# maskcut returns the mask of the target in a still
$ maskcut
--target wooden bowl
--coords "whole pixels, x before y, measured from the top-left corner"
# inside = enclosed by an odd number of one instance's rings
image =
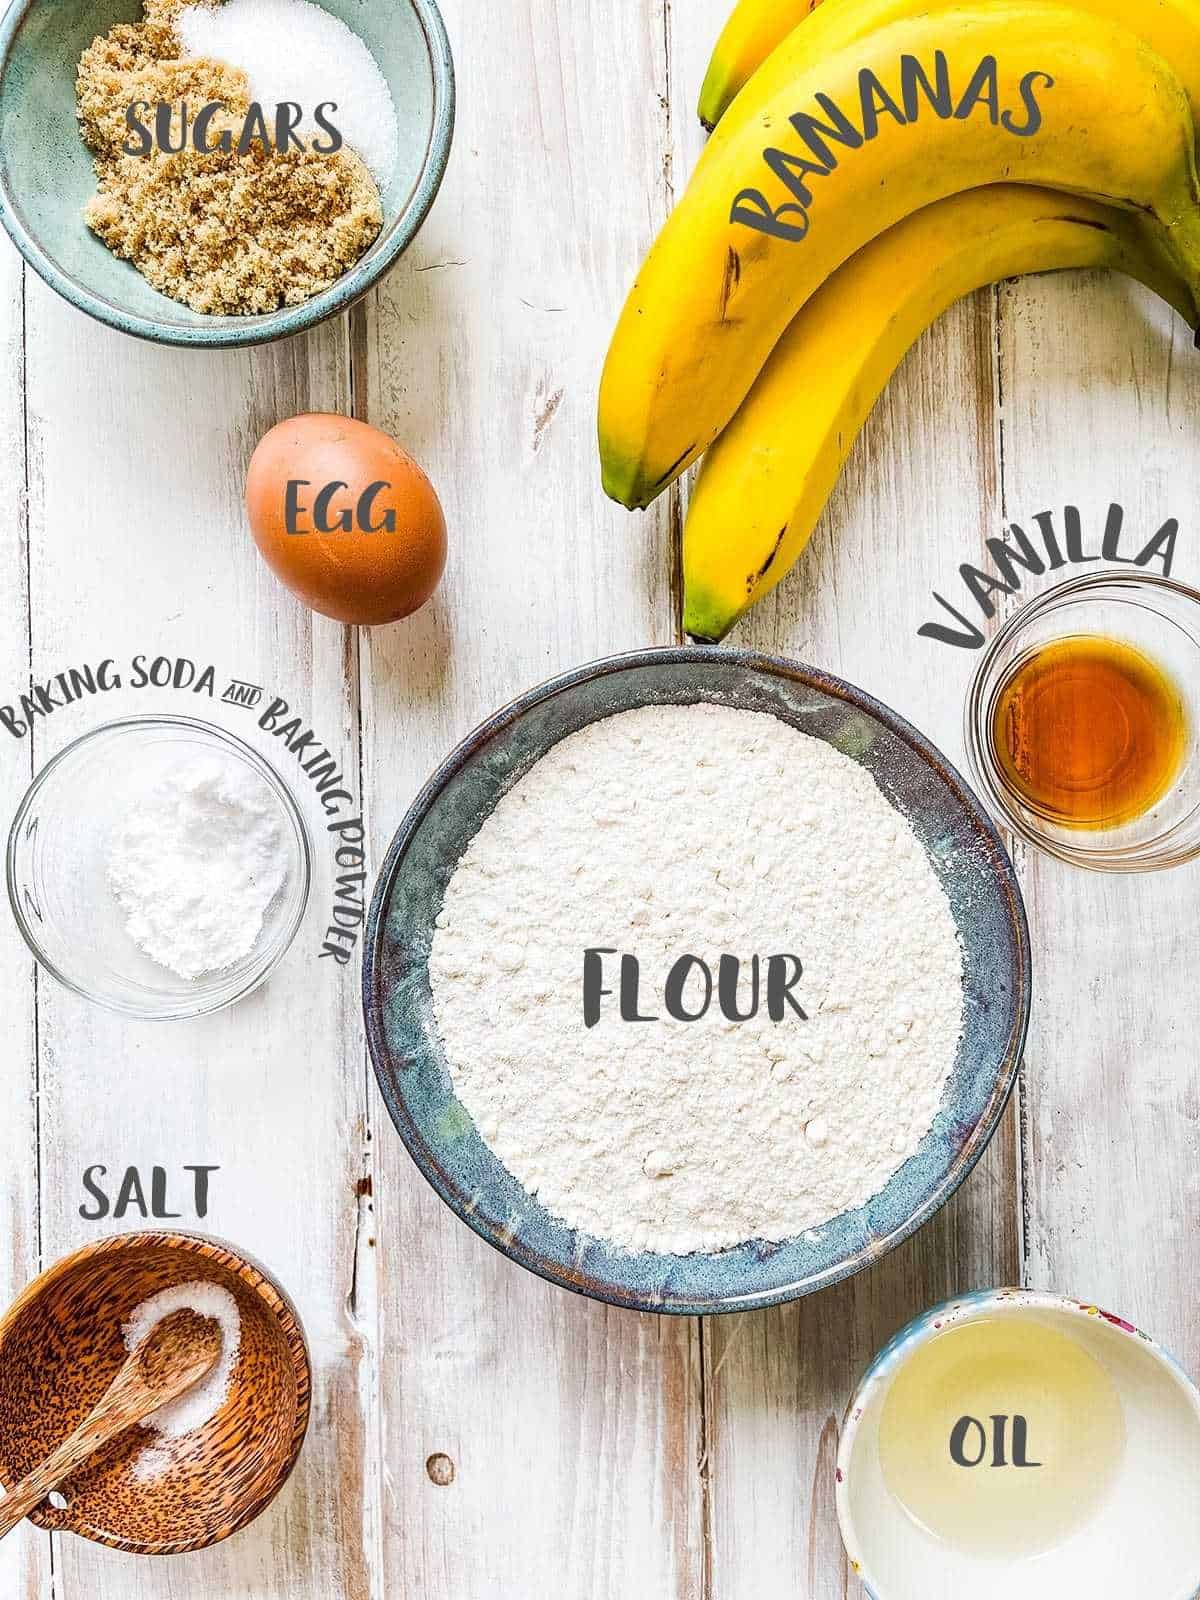
[[[129,1430],[61,1486],[62,1509],[45,1502],[30,1518],[43,1529],[70,1531],[112,1548],[143,1554],[175,1554],[214,1545],[248,1524],[263,1511],[288,1478],[301,1448],[310,1413],[311,1373],[303,1331],[293,1305],[261,1268],[219,1241],[180,1232],[142,1232],[106,1238],[63,1259],[28,1286],[0,1323],[0,1481],[10,1490],[77,1426],[99,1399],[125,1358],[122,1327],[139,1303],[161,1290],[197,1280],[218,1284],[235,1297],[241,1317],[241,1345],[227,1400],[211,1421],[184,1437],[168,1438],[140,1428]],[[148,1445],[166,1454],[166,1465],[150,1478],[137,1478],[134,1465]]]

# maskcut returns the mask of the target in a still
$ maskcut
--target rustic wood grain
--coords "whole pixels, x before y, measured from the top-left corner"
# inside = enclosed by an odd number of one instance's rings
[[[312,921],[270,984],[230,1011],[191,1023],[138,1024],[93,1007],[46,980],[40,985],[38,1017],[43,1253],[47,1261],[103,1232],[140,1225],[139,1215],[101,1225],[80,1219],[81,1172],[96,1161],[110,1167],[219,1163],[206,1230],[228,1236],[263,1260],[296,1295],[315,1354],[314,1428],[299,1472],[270,1514],[228,1546],[182,1559],[170,1570],[173,1600],[246,1595],[292,1600],[302,1585],[340,1600],[369,1595],[368,1507],[374,1501],[370,1414],[360,1396],[360,1374],[371,1353],[345,1308],[355,1275],[364,1112],[354,976],[316,963],[312,929],[330,895],[330,858],[318,835]],[[357,766],[356,708],[348,682],[345,630],[312,618],[267,574],[246,533],[240,490],[249,451],[265,427],[299,408],[339,408],[349,390],[344,326],[259,353],[207,354],[156,349],[101,329],[32,283],[27,320],[32,670],[43,677],[69,663],[163,651],[215,663],[219,672],[277,686],[355,773]],[[61,710],[35,730],[32,755],[39,766],[70,737],[112,715],[140,710],[195,713],[251,736],[289,780],[315,829],[319,810],[244,711],[146,689]],[[108,1557],[83,1541],[63,1538],[55,1569],[60,1594],[122,1600],[161,1595],[162,1574],[152,1563]]]
[[[38,1269],[40,1250],[36,987],[32,959],[6,913],[0,943],[0,996],[4,1006],[6,1047],[0,1082],[0,1168],[3,1178],[0,1218],[0,1298],[5,1306]],[[27,678],[29,641],[27,526],[25,513],[24,296],[23,271],[16,251],[0,250],[0,548],[0,675],[7,686]],[[12,1537],[0,1545],[0,1592],[17,1600],[38,1600],[48,1593],[52,1575],[47,1541]],[[4,833],[31,775],[29,753],[11,740],[0,762],[0,802]]]
[[[992,298],[984,293],[957,307],[926,335],[896,375],[859,440],[826,514],[796,570],[734,631],[729,642],[798,658],[851,679],[909,718],[962,768],[961,707],[974,656],[916,636],[933,609],[929,593],[955,579],[958,562],[977,558],[999,515],[1000,487]],[[920,1233],[862,1277],[796,1306],[708,1323],[704,1345],[706,1448],[715,1600],[742,1600],[747,1595],[797,1593],[809,1600],[839,1600],[862,1592],[844,1557],[834,1511],[832,1476],[840,1418],[857,1378],[876,1350],[911,1316],[958,1291],[1012,1280],[1020,1275],[1016,1111],[1011,1107],[988,1152],[956,1198]],[[672,74],[678,165],[686,168],[701,145],[693,108],[708,51],[726,11],[722,0],[674,10]]]
[[[593,416],[600,363],[632,270],[664,212],[664,37],[660,5],[582,0],[564,12],[527,0],[487,9],[456,0],[444,8],[458,68],[460,118],[450,170],[426,231],[374,301],[356,348],[367,362],[366,413],[424,461],[444,501],[452,540],[448,576],[434,604],[404,628],[373,633],[364,656],[365,747],[377,860],[420,781],[454,742],[504,700],[557,670],[601,654],[672,637],[665,517],[627,518],[600,495]],[[702,1584],[696,1326],[609,1310],[548,1287],[493,1253],[443,1207],[409,1161],[375,1100],[382,1422],[386,1470],[383,1593],[440,1600],[519,1600],[556,1592],[584,1600],[633,1595],[698,1596]]]
[[[1036,1004],[1027,1061],[1028,1276],[1031,1283],[1105,1303],[1172,1347],[1193,1373],[1200,1370],[1200,1331],[1189,1286],[1195,1278],[1193,1225],[1200,1188],[1200,1069],[1195,1050],[1194,979],[1200,947],[1196,910],[1200,873],[1195,866],[1159,874],[1109,877],[1075,870],[1028,850],[1022,868],[1033,930]],[[1114,500],[1125,507],[1129,529],[1154,531],[1170,515],[1181,521],[1175,576],[1191,584],[1200,580],[1200,550],[1193,512],[1200,494],[1200,359],[1183,322],[1134,284],[1088,273],[1007,284],[1001,296],[1000,353],[1004,400],[1006,514],[1013,519],[1073,502],[1093,528]],[[1030,593],[1054,582],[1049,575],[1032,581]]]
[[[294,1307],[272,1278],[230,1246],[192,1234],[142,1230],[93,1241],[58,1261],[32,1282],[0,1321],[0,1476],[36,1523],[49,1529],[88,1530],[104,1546],[143,1554],[176,1555],[230,1537],[263,1513],[292,1471],[309,1423],[312,1390],[310,1359]],[[147,1370],[125,1348],[124,1326],[142,1304],[161,1292],[194,1282],[217,1286],[236,1303],[240,1327],[237,1361],[224,1404],[206,1426],[175,1438],[149,1435],[129,1422],[96,1448],[117,1414],[144,1413]],[[32,1500],[22,1500],[21,1483],[55,1467]],[[137,1467],[149,1448],[157,1469],[143,1480]],[[221,1355],[221,1331],[210,1321],[213,1361]],[[45,1495],[59,1489],[62,1505],[45,1505]],[[6,1501],[0,1501],[0,1526],[5,1534]],[[154,1328],[151,1340],[181,1313]]]
[[[991,409],[990,314],[986,295],[958,308],[924,339],[897,375],[856,449],[842,483],[798,570],[736,631],[732,641],[814,662],[859,684],[908,717],[961,766],[960,708],[972,660],[916,635],[929,613],[929,590],[961,560],[971,559],[997,512],[991,434],[977,419]],[[860,1279],[803,1304],[763,1314],[760,1328],[722,1320],[706,1345],[711,1426],[709,1461],[714,1510],[714,1595],[734,1599],[748,1592],[774,1593],[803,1575],[805,1600],[833,1600],[861,1592],[845,1572],[830,1486],[834,1434],[854,1384],[872,1355],[910,1316],[961,1290],[1010,1281],[1020,1273],[1015,1115],[1011,1108],[990,1148],[955,1200],[912,1240]]]

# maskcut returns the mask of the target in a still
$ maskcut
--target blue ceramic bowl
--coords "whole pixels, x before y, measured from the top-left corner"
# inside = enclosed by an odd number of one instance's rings
[[[480,1235],[523,1266],[564,1287],[622,1306],[657,1312],[704,1314],[762,1307],[808,1294],[861,1270],[914,1232],[944,1203],[971,1170],[997,1125],[1017,1073],[1028,1020],[1031,976],[1027,925],[1016,879],[998,836],[975,796],[939,753],[901,718],[851,685],[795,663],[721,649],[694,647],[648,650],[586,665],[531,691],[474,731],[431,778],[415,801],[392,844],[373,897],[364,959],[364,1008],[370,1050],[384,1100],[409,1153],[443,1199]],[[947,894],[963,944],[965,975],[964,1035],[942,1109],[920,1149],[869,1204],[784,1244],[749,1243],[711,1255],[632,1254],[581,1235],[553,1217],[499,1164],[453,1092],[433,1014],[427,963],[433,928],[450,877],[463,851],[498,801],[556,742],[599,718],[652,703],[688,704],[702,701],[770,713],[858,760],[916,831]]]
[[[163,344],[209,348],[256,344],[295,334],[350,306],[381,278],[415,237],[437,193],[450,151],[454,113],[454,78],[449,44],[434,0],[319,0],[322,5],[362,36],[389,83],[397,111],[400,135],[397,168],[383,200],[383,225],[379,236],[360,260],[329,289],[301,305],[250,317],[207,317],[157,292],[130,264],[114,255],[85,225],[81,210],[96,188],[91,157],[81,139],[75,115],[75,77],[78,58],[94,37],[118,23],[141,19],[141,0],[14,0],[0,23],[0,219],[29,264],[73,305],[117,329]]]

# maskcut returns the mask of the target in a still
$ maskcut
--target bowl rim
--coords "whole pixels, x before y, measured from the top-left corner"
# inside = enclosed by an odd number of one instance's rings
[[[362,1005],[368,1049],[377,1084],[391,1121],[419,1171],[453,1213],[499,1253],[556,1286],[622,1309],[668,1315],[709,1316],[763,1309],[806,1297],[862,1272],[917,1232],[952,1196],[975,1167],[999,1125],[1019,1074],[1030,1021],[1032,981],[1031,943],[1026,912],[1016,874],[994,822],[970,786],[938,749],[904,718],[860,688],[823,670],[783,657],[714,645],[650,646],[602,657],[549,677],[507,702],[458,742],[420,788],[397,829],[377,877],[367,921],[362,964]],[[396,1093],[387,1066],[389,1052],[382,1025],[381,937],[392,887],[411,842],[449,781],[499,732],[530,709],[584,683],[632,669],[716,662],[809,685],[874,717],[936,771],[955,794],[988,847],[999,886],[1005,896],[1019,956],[1013,970],[1013,1005],[1018,1024],[1007,1057],[999,1066],[991,1099],[959,1164],[902,1224],[873,1246],[823,1272],[820,1278],[753,1292],[700,1297],[683,1302],[656,1299],[570,1274],[510,1232],[494,1227],[449,1180],[413,1125],[401,1096]]]
[[[450,155],[455,121],[456,87],[451,45],[436,0],[399,0],[413,9],[425,39],[433,82],[433,115],[421,171],[411,193],[396,219],[389,241],[364,271],[361,257],[329,288],[300,305],[250,317],[217,317],[193,326],[174,326],[123,308],[96,293],[58,267],[24,223],[8,183],[5,166],[0,162],[0,221],[27,264],[70,305],[113,329],[160,345],[207,350],[256,346],[298,334],[350,308],[378,283],[415,239],[440,189]],[[45,0],[14,0],[0,19],[0,86],[15,39],[32,8]]]
[[[5,882],[10,908],[21,936],[39,966],[67,990],[110,1011],[149,1022],[170,1022],[214,1014],[246,998],[271,977],[291,948],[305,917],[312,891],[313,849],[307,822],[292,791],[265,756],[237,734],[203,719],[167,713],[149,713],[115,718],[86,729],[58,751],[32,776],[10,824],[5,853]],[[18,835],[34,802],[52,773],[81,747],[103,735],[150,725],[167,725],[205,733],[228,745],[260,774],[278,798],[298,843],[301,862],[300,885],[294,909],[276,953],[253,978],[232,994],[212,997],[202,1003],[179,1004],[167,1010],[151,1011],[103,996],[62,971],[43,949],[27,919],[17,891],[15,864]]]
[[[45,1505],[27,1519],[49,1532],[67,1531],[112,1549],[139,1555],[170,1556],[211,1548],[247,1526],[264,1512],[293,1474],[306,1436],[312,1409],[312,1365],[306,1335],[295,1304],[271,1272],[251,1256],[219,1237],[189,1230],[138,1230],[97,1239],[63,1256],[27,1284],[0,1319],[0,1357],[19,1317],[81,1264],[101,1256],[140,1250],[166,1248],[214,1262],[234,1274],[261,1300],[282,1330],[296,1384],[296,1409],[287,1450],[277,1481],[259,1491],[212,1537],[153,1544],[124,1538],[76,1520],[70,1509],[61,1510]],[[9,1490],[13,1485],[6,1464],[0,1456],[0,1482]]]
[[[1129,1321],[1101,1308],[1098,1304],[1049,1291],[1012,1287],[1000,1287],[969,1292],[943,1301],[918,1314],[898,1330],[873,1357],[860,1378],[847,1405],[841,1427],[835,1469],[835,1509],[843,1544],[852,1569],[872,1600],[887,1600],[877,1575],[868,1570],[856,1532],[850,1504],[850,1469],[863,1415],[875,1389],[883,1380],[892,1381],[897,1372],[946,1325],[971,1322],[989,1314],[1014,1315],[1026,1310],[1038,1310],[1105,1323],[1118,1335],[1135,1339],[1175,1383],[1200,1423],[1200,1389],[1181,1363],[1169,1350]],[[1189,1586],[1162,1600],[1195,1600],[1200,1591],[1189,1579]]]
[[[1043,832],[1012,803],[992,751],[992,734],[986,718],[999,685],[986,697],[985,691],[1003,652],[1019,641],[1032,624],[1061,606],[1068,606],[1106,588],[1131,591],[1119,597],[1120,603],[1136,603],[1137,595],[1157,591],[1194,607],[1200,622],[1200,589],[1157,572],[1121,567],[1106,567],[1066,578],[1035,595],[1008,617],[986,646],[973,671],[964,701],[963,734],[969,771],[984,805],[999,824],[1041,853],[1075,868],[1108,874],[1131,875],[1171,870],[1194,861],[1200,853],[1200,843],[1154,857],[1138,854],[1145,846],[1120,847],[1108,851],[1088,849],[1082,829],[1079,843]]]

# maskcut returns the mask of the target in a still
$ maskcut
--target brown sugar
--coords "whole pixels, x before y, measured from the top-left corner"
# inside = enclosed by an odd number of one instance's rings
[[[98,188],[83,210],[86,222],[111,250],[130,261],[156,289],[198,311],[216,316],[261,313],[304,302],[336,281],[369,248],[383,222],[379,193],[366,165],[346,147],[332,153],[268,149],[257,139],[241,154],[236,147],[250,103],[249,84],[241,71],[205,58],[183,58],[172,20],[180,0],[147,0],[144,23],[117,25],[83,51],[77,74],[77,112],[83,136],[93,156]],[[171,105],[171,145],[186,144],[177,154],[153,148],[146,155],[130,155],[122,148],[131,137],[125,114],[133,102]],[[197,151],[183,139],[183,104],[193,114],[214,101],[222,106],[208,130],[207,143],[215,144],[225,128],[231,132],[234,149]]]

